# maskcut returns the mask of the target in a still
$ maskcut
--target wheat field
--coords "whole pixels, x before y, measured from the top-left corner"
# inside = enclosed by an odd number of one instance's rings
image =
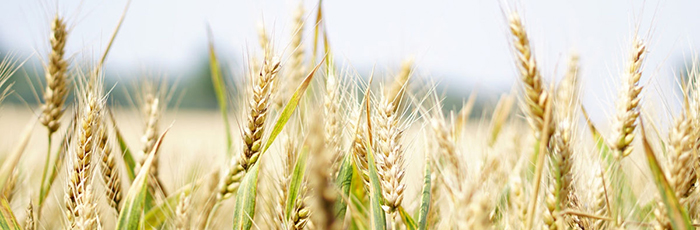
[[[173,86],[167,79],[138,78],[127,106],[111,101],[114,86],[105,81],[105,61],[125,15],[121,18],[105,50],[93,60],[76,60],[66,48],[71,29],[60,11],[51,17],[47,55],[30,57],[42,60],[41,79],[35,82],[39,104],[0,104],[0,228],[8,229],[466,229],[693,229],[700,224],[700,191],[697,187],[700,162],[700,70],[693,63],[677,73],[679,82],[671,88],[655,88],[670,93],[679,92],[680,109],[654,113],[649,82],[639,80],[650,72],[645,64],[651,39],[633,27],[618,77],[613,110],[604,123],[592,122],[581,99],[587,92],[581,88],[581,56],[570,51],[561,77],[540,65],[521,12],[504,7],[504,32],[512,53],[516,90],[502,94],[496,104],[476,108],[476,90],[456,108],[445,106],[443,93],[431,77],[420,72],[414,59],[407,57],[398,68],[387,73],[359,73],[350,66],[340,65],[325,26],[321,2],[314,8],[294,7],[289,40],[280,39],[262,26],[245,68],[236,72],[245,77],[234,87],[214,43],[209,40],[209,69],[219,111],[177,109],[172,103],[188,85]],[[6,54],[0,65],[0,102],[13,93],[13,76],[25,59]],[[654,115],[669,112],[668,117]]]

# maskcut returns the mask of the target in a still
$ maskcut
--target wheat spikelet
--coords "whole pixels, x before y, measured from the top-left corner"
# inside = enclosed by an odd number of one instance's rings
[[[517,64],[521,79],[525,92],[525,96],[524,100],[526,104],[524,106],[526,109],[527,119],[535,133],[535,136],[539,141],[542,128],[544,127],[545,104],[549,96],[546,89],[531,49],[528,37],[520,18],[517,13],[511,13],[509,20],[510,30],[514,38],[513,43],[516,52]]]
[[[298,151],[296,141],[292,136],[292,132],[288,132],[286,136],[285,141],[285,149],[283,159],[283,168],[282,172],[278,173],[278,181],[279,185],[277,206],[276,215],[278,222],[284,224],[288,222],[286,219],[285,214],[286,203],[288,198],[288,191],[295,164]]]
[[[74,151],[71,151],[74,159],[70,160],[72,168],[68,173],[67,187],[65,199],[65,203],[67,211],[66,215],[72,228],[76,226],[79,217],[82,221],[88,221],[89,223],[90,218],[80,217],[81,211],[78,206],[81,201],[85,206],[89,203],[86,199],[86,190],[92,178],[92,158],[96,145],[95,141],[99,138],[96,134],[96,130],[100,124],[104,103],[101,95],[101,87],[89,87],[81,95],[79,106],[80,113],[79,124]],[[90,80],[91,82],[96,80]]]
[[[18,178],[19,180],[19,172],[18,168],[15,168],[6,182],[2,190],[2,196],[6,199],[8,203],[12,201],[12,197],[13,198],[16,191],[15,192]]]
[[[187,195],[184,192],[179,195],[178,205],[177,203],[176,211],[176,215],[175,226],[177,230],[185,230],[189,229],[189,221],[188,212],[190,205],[191,201],[190,200],[191,197]]]
[[[238,162],[237,160],[233,160],[230,166],[227,170],[224,177],[222,177],[218,187],[218,191],[215,204],[231,197],[238,188],[242,179],[245,174],[245,170],[243,168]]]
[[[593,188],[592,192],[594,193],[594,199],[593,209],[595,215],[600,216],[608,216],[608,209],[607,192],[604,177],[604,173],[602,169],[597,169],[595,177],[593,180]],[[607,222],[601,219],[597,219],[593,224],[594,229],[603,229],[607,226]]]
[[[49,131],[49,135],[57,131],[60,126],[60,119],[64,111],[63,107],[69,90],[67,73],[68,63],[64,58],[64,50],[68,34],[65,23],[62,18],[56,16],[52,22],[52,30],[50,38],[51,50],[47,67],[45,72],[46,87],[43,93],[44,102],[41,106],[42,113],[39,120],[43,125],[47,127]]]
[[[26,230],[35,230],[35,223],[34,214],[33,205],[32,201],[30,201],[26,211],[27,215],[24,228]]]
[[[640,99],[639,95],[643,87],[638,84],[642,73],[642,65],[645,57],[646,47],[643,42],[635,38],[628,63],[622,77],[622,84],[618,96],[618,100],[616,104],[616,113],[612,127],[612,137],[610,145],[615,150],[617,158],[625,157],[631,153],[633,148],[631,144],[635,136],[634,132],[636,127],[637,121],[639,114],[639,103]]]
[[[365,143],[366,138],[365,135],[366,131],[364,127],[359,122],[362,115],[360,107],[353,111],[352,119],[350,119],[350,123],[352,128],[355,132],[353,135],[353,139],[351,149],[351,153],[355,162],[355,164],[360,175],[363,180],[365,186],[365,190],[368,191],[369,189],[369,182],[367,154]]]
[[[655,230],[671,230],[673,229],[669,219],[668,216],[665,205],[658,196],[657,198],[656,196],[657,204],[653,211],[654,216],[655,218],[654,222],[655,221],[653,226]]]
[[[319,113],[313,115],[312,120],[317,121],[311,124],[309,130],[310,135],[308,140],[309,150],[312,154],[308,157],[314,160],[310,162],[309,169],[309,184],[313,192],[311,205],[314,215],[310,217],[314,226],[320,229],[326,229],[330,230],[339,229],[340,221],[336,221],[335,211],[335,207],[338,197],[336,189],[330,178],[330,168],[328,167],[332,160],[332,157],[325,147],[325,142],[323,132],[323,116]]]
[[[464,175],[464,170],[460,162],[459,157],[455,145],[453,141],[452,132],[450,132],[445,123],[442,113],[437,113],[430,121],[432,129],[436,138],[437,142],[439,157],[445,159],[449,165],[449,169],[451,170],[455,177],[453,181],[456,186],[457,186],[456,190],[460,192],[464,191],[463,182],[466,179]]]
[[[386,202],[383,208],[388,213],[394,213],[401,204],[403,199],[403,193],[406,187],[403,180],[405,175],[405,166],[404,151],[400,142],[403,131],[399,128],[399,117],[396,113],[395,107],[390,98],[383,98],[382,103],[378,109],[378,114],[376,115],[377,133],[377,169],[381,182],[383,195]]]
[[[515,213],[516,220],[514,221],[517,225],[516,229],[525,229],[525,223],[527,216],[527,212],[528,210],[526,197],[524,188],[520,177],[516,176],[511,182],[511,195],[512,207],[516,214]]]
[[[556,118],[557,126],[551,138],[549,161],[550,165],[550,176],[551,180],[546,194],[545,203],[547,210],[544,214],[544,224],[552,230],[561,228],[564,223],[560,220],[558,212],[571,207],[571,200],[575,194],[572,187],[574,174],[572,171],[573,163],[572,159],[573,155],[573,150],[571,137],[574,132],[573,127],[576,121],[576,117],[575,113],[578,103],[578,56],[574,53],[569,62],[569,67],[566,75],[558,87],[555,104],[557,104]]]
[[[340,142],[342,137],[340,109],[341,99],[339,78],[336,75],[333,59],[329,57],[325,92],[324,97],[324,131],[327,151],[334,157],[332,163],[333,167],[331,171],[334,176],[337,171],[341,160],[342,160],[343,156],[340,149]]]
[[[309,209],[307,206],[307,198],[306,186],[302,186],[301,189],[299,198],[297,198],[291,213],[290,220],[288,221],[287,230],[301,230],[305,229],[309,221],[309,218],[311,214]]]
[[[262,142],[264,131],[265,122],[267,118],[271,95],[274,91],[275,80],[280,67],[279,59],[275,57],[266,57],[264,61],[261,69],[258,75],[254,80],[252,87],[252,97],[249,102],[248,108],[249,112],[247,118],[247,122],[243,129],[242,135],[244,144],[243,150],[240,156],[240,165],[245,171],[257,162],[263,144]]]
[[[116,163],[116,159],[117,155],[113,153],[110,139],[107,131],[106,122],[102,121],[102,123],[97,130],[96,135],[99,139],[97,150],[99,150],[101,158],[100,164],[102,173],[101,177],[106,189],[106,197],[111,208],[113,208],[118,214],[120,210],[121,195],[121,182],[119,172]]]
[[[141,153],[142,158],[139,165],[143,165],[151,152],[157,140],[159,131],[159,123],[161,116],[162,105],[160,99],[156,94],[155,89],[149,84],[147,84],[143,98],[143,103],[142,108],[146,122],[145,122],[143,134],[141,137],[142,146]],[[156,156],[151,167],[150,173],[152,178],[157,178],[158,166],[158,157]],[[149,186],[153,183],[149,182]]]
[[[87,185],[84,193],[77,197],[77,205],[76,209],[78,213],[76,217],[75,223],[73,229],[84,230],[89,230],[96,229],[99,224],[98,222],[95,207],[96,209],[96,204],[95,199],[93,195],[93,190],[91,185]]]
[[[669,143],[668,160],[669,166],[668,175],[669,183],[674,191],[676,196],[682,204],[685,204],[696,181],[697,177],[694,167],[695,163],[694,153],[695,149],[693,148],[695,139],[696,139],[693,135],[694,131],[692,125],[692,120],[684,114],[677,118],[676,119],[675,124],[669,132]]]

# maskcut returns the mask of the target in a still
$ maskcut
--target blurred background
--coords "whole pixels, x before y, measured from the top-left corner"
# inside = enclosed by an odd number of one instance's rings
[[[330,0],[322,3],[330,43],[340,63],[366,77],[374,66],[385,75],[397,72],[402,60],[414,57],[419,78],[433,79],[447,98],[447,107],[459,107],[472,90],[478,90],[479,105],[494,105],[499,94],[510,92],[516,85],[517,75],[509,42],[508,30],[504,11],[515,8],[521,12],[544,77],[548,79],[558,79],[563,75],[569,55],[576,51],[581,57],[581,71],[584,88],[584,105],[592,108],[594,119],[602,120],[612,109],[620,72],[628,55],[632,35],[636,32],[650,45],[642,81],[654,93],[660,89],[677,88],[678,75],[690,61],[700,41],[700,1],[630,0],[619,1],[599,0],[578,1],[534,0],[512,2],[487,0],[441,0],[431,1],[409,0],[366,0],[344,1]],[[197,0],[133,0],[106,63],[107,85],[116,85],[111,95],[117,104],[128,105],[124,94],[144,76],[164,76],[179,85],[176,97],[182,98],[179,109],[217,109],[209,75],[206,25],[211,27],[217,52],[225,62],[225,67],[232,85],[239,83],[249,59],[260,53],[257,38],[258,27],[264,26],[275,44],[276,51],[284,51],[292,33],[291,17],[299,4],[299,0],[261,1]],[[29,58],[27,63],[13,78],[16,94],[9,97],[7,103],[32,105],[38,101],[28,82],[37,87],[43,79],[41,66],[47,55],[50,21],[56,13],[64,15],[71,27],[66,52],[80,64],[94,62],[104,49],[126,5],[127,0],[0,0],[0,56],[10,52],[20,59]],[[305,16],[304,45],[311,48],[314,19],[318,1],[304,0]],[[679,100],[672,95],[663,95],[661,105],[672,106]]]

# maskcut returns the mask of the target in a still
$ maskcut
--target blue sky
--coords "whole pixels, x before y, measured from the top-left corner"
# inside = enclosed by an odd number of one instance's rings
[[[323,3],[332,47],[338,56],[359,69],[367,69],[375,64],[383,68],[397,68],[402,58],[414,56],[421,72],[428,73],[438,81],[447,82],[454,88],[507,91],[517,79],[509,44],[504,8],[517,9],[522,13],[539,63],[546,78],[557,78],[564,70],[568,54],[574,49],[580,54],[585,94],[584,102],[611,107],[611,95],[627,56],[633,30],[639,25],[640,36],[650,44],[643,80],[658,82],[663,87],[672,86],[668,79],[684,58],[689,58],[700,43],[700,1],[642,0],[589,0],[585,1],[533,0],[511,2],[488,0],[437,0],[431,1],[409,0],[356,0],[350,1],[328,0]],[[156,70],[175,77],[193,67],[193,61],[202,55],[206,46],[206,23],[211,24],[219,51],[230,57],[242,58],[244,51],[257,49],[256,25],[262,23],[273,32],[280,49],[289,40],[291,15],[299,1],[163,0],[133,0],[122,29],[115,43],[107,64],[112,70],[133,69]],[[3,12],[0,16],[0,42],[21,54],[28,54],[36,50],[43,54],[47,50],[48,22],[57,9],[68,18],[72,28],[67,49],[69,53],[96,55],[106,43],[127,0],[48,1],[44,0],[0,0]],[[318,2],[306,0],[307,16]],[[309,16],[309,24],[305,35],[310,35],[313,16]]]

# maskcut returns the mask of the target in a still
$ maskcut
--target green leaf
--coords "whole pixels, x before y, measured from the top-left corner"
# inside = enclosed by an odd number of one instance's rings
[[[307,162],[308,154],[309,152],[307,148],[303,148],[296,161],[292,175],[291,175],[287,199],[285,209],[285,215],[286,219],[289,219],[296,201],[298,199],[298,195],[303,182],[304,175],[306,171]]]
[[[136,163],[134,158],[131,153],[133,153],[129,149],[117,125],[111,110],[109,110],[110,119],[112,122],[112,126],[114,129],[119,146],[123,156],[123,160],[126,166],[127,170],[127,174],[130,180],[133,181],[136,175],[135,172]]]
[[[49,174],[45,181],[43,179],[41,185],[39,197],[38,208],[40,211],[43,203],[48,195],[55,180],[61,168],[64,164],[64,160],[66,155],[66,150],[73,136],[75,129],[75,120],[71,120],[69,128],[64,135],[57,151],[56,156],[53,161],[52,165],[52,169]]]
[[[124,202],[124,206],[119,214],[116,229],[123,230],[139,229],[139,227],[145,204],[147,192],[147,182],[150,175],[149,171],[151,170],[155,156],[156,156],[155,152],[158,151],[163,139],[170,128],[167,128],[157,141],[144,164],[144,165],[132,183],[131,186],[127,192],[126,197]]]
[[[211,28],[207,25],[207,29],[209,41],[209,52],[210,68],[212,80],[213,88],[214,88],[218,104],[224,123],[224,127],[226,134],[226,147],[227,152],[226,153],[229,158],[231,157],[232,136],[229,123],[227,111],[227,97],[226,86],[223,77],[222,72],[220,68],[218,59],[215,52],[212,33]]]
[[[3,216],[0,216],[0,229],[9,230],[21,230],[21,229],[7,201],[4,197],[0,197],[0,214]]]
[[[426,158],[425,167],[425,172],[424,181],[421,199],[420,210],[418,217],[419,224],[418,229],[422,230],[426,230],[428,221],[427,221],[430,208],[431,200],[431,168],[430,161]]]
[[[336,184],[340,189],[342,198],[337,201],[336,207],[336,217],[342,219],[345,215],[347,207],[346,201],[349,197],[350,189],[352,181],[353,175],[353,162],[351,154],[345,154],[345,157],[344,157],[336,179]]]
[[[385,213],[381,206],[383,198],[382,193],[381,187],[377,171],[374,156],[370,147],[368,145],[367,148],[368,163],[369,171],[370,183],[370,187],[371,219],[372,229],[377,230],[386,230],[386,218]]]
[[[166,220],[173,216],[174,212],[173,207],[176,207],[179,201],[180,195],[183,194],[188,197],[192,191],[197,184],[192,183],[184,186],[180,189],[168,197],[166,201],[152,208],[145,214],[144,221],[145,228],[149,230],[152,229],[158,229],[164,222]]]
[[[658,188],[668,216],[668,219],[672,225],[672,229],[688,229],[686,230],[694,229],[691,223],[688,215],[685,209],[680,204],[673,190],[670,186],[657,159],[653,150],[648,141],[644,126],[644,122],[640,118],[642,137],[645,153],[654,181]]]
[[[253,218],[255,213],[256,199],[259,169],[259,164],[254,164],[252,168],[246,173],[236,194],[236,200],[233,213],[233,230],[250,230],[253,224]]]
[[[405,225],[407,230],[415,230],[417,229],[417,225],[415,221],[405,210],[402,206],[400,206],[398,211]]]
[[[308,87],[316,72],[319,68],[325,59],[325,55],[324,58],[307,76],[304,80],[298,87],[288,102],[285,106],[282,112],[276,121],[270,136],[267,141],[263,150],[261,154],[265,152],[272,144],[276,138],[281,132],[286,124],[293,114],[300,100]]]

